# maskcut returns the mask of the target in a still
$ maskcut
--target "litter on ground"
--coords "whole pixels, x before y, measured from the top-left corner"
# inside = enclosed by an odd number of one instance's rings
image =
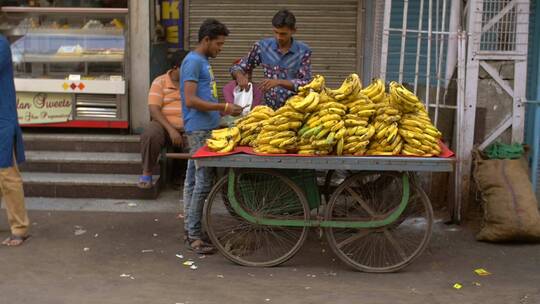
[[[474,271],[477,275],[482,276],[487,276],[492,274],[486,270],[482,268],[478,268],[480,269],[475,269]]]

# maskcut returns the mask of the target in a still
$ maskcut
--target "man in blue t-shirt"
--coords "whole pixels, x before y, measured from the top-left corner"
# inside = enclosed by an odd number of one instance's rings
[[[242,113],[242,108],[236,104],[219,103],[217,87],[213,72],[208,60],[209,57],[214,58],[221,52],[225,39],[229,32],[225,25],[214,19],[207,19],[200,27],[197,47],[186,56],[182,63],[180,75],[180,89],[182,104],[182,110],[184,122],[184,128],[188,138],[191,154],[195,153],[198,149],[205,145],[206,139],[210,137],[211,131],[219,126],[220,113],[236,116]],[[202,239],[201,223],[202,211],[205,200],[212,187],[213,173],[212,168],[196,168],[193,160],[189,160],[186,173],[183,198],[184,202],[184,227],[186,238],[186,243],[189,249],[197,253],[210,253],[214,251],[214,247]]]

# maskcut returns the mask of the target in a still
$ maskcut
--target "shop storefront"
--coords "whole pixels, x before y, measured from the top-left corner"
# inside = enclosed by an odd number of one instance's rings
[[[0,31],[12,44],[11,48],[13,61],[19,120],[22,126],[45,127],[119,128],[129,128],[128,83],[129,76],[128,43],[129,23],[127,3],[123,1],[18,1],[19,5],[3,6],[0,19]]]
[[[166,55],[174,50],[191,50],[196,46],[198,29],[203,20],[210,17],[219,19],[229,27],[231,34],[222,53],[211,62],[220,88],[231,79],[228,70],[233,62],[247,53],[254,42],[262,38],[272,36],[271,18],[279,8],[288,8],[296,14],[298,30],[296,38],[306,42],[313,50],[312,62],[313,72],[326,75],[330,86],[337,86],[344,75],[354,72],[362,73],[365,59],[371,47],[364,40],[366,4],[358,0],[342,0],[331,2],[318,0],[300,1],[279,1],[272,4],[255,2],[246,7],[241,0],[218,1],[204,0],[197,1],[181,0],[128,1],[50,0],[18,1],[3,0],[0,14],[0,32],[11,40],[20,120],[22,126],[126,129],[139,134],[148,120],[146,97],[152,78],[168,69]],[[260,69],[254,74],[254,82],[261,79]]]

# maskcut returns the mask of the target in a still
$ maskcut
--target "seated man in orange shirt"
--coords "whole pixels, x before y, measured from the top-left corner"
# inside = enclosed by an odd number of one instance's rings
[[[153,169],[160,155],[162,148],[167,145],[182,146],[183,123],[179,87],[179,67],[183,58],[180,53],[175,53],[173,60],[173,67],[166,73],[157,77],[153,82],[149,91],[148,100],[151,121],[141,136],[141,150],[143,171],[138,183],[139,188],[147,189],[152,187],[152,177]]]

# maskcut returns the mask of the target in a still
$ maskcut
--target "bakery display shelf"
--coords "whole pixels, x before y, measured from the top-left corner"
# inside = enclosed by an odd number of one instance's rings
[[[50,55],[26,54],[22,56],[20,61],[24,62],[39,63],[59,63],[82,62],[124,62],[124,55],[117,55],[113,54],[105,55],[83,55],[85,54],[77,55]]]
[[[75,28],[23,28],[19,27],[11,28],[4,28],[0,27],[0,31],[3,31],[7,33],[13,33],[20,36],[20,35],[31,34],[37,35],[58,36],[68,37],[73,36],[79,37],[80,36],[93,37],[98,36],[124,36],[123,29],[117,28]]]
[[[128,8],[97,8],[75,7],[27,7],[5,6],[0,9],[1,12],[10,13],[24,13],[47,14],[66,14],[73,13],[97,15],[101,14],[104,15],[109,15],[128,14]]]

